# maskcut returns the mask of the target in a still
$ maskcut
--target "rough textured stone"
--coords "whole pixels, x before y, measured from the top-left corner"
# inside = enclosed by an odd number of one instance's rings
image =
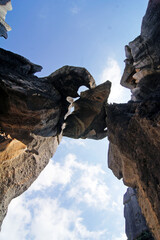
[[[137,196],[140,207],[150,229],[157,240],[160,240],[160,176],[159,172],[160,166],[160,123],[160,30],[159,26],[160,22],[160,0],[150,0],[147,11],[142,24],[141,35],[131,42],[125,47],[126,55],[126,66],[122,77],[121,84],[126,87],[132,89],[132,99],[129,103],[108,105],[107,100],[110,89],[110,83],[108,82],[96,87],[93,78],[86,69],[74,67],[66,66],[56,71],[47,77],[41,78],[34,76],[35,72],[41,70],[41,67],[20,56],[4,50],[0,48],[0,59],[1,63],[0,68],[0,180],[1,184],[0,191],[0,201],[1,223],[6,213],[8,205],[12,198],[17,196],[26,190],[37,177],[46,165],[53,154],[60,140],[65,122],[66,126],[63,132],[64,135],[76,138],[80,137],[85,138],[100,139],[108,135],[110,143],[109,152],[109,166],[118,178],[123,178],[124,183],[129,186],[137,189]],[[68,109],[70,106],[71,98],[80,97],[73,104],[75,108],[73,113],[68,116]],[[83,85],[91,89],[80,94],[77,93],[78,88]],[[5,32],[4,25],[0,24],[0,29]]]
[[[149,99],[141,103],[115,104],[107,107],[107,114],[108,118],[107,122],[109,139],[112,145],[118,154],[118,158],[122,160],[119,165],[119,169],[117,169],[117,163],[115,166],[113,161],[117,162],[116,156],[112,154],[112,166],[112,170],[118,177],[117,172],[122,174],[123,178],[125,184],[134,188],[136,187],[138,192],[138,197],[140,205],[147,221],[148,225],[155,235],[158,240],[160,236],[160,211],[159,213],[160,205],[160,199],[158,186],[160,181],[159,174],[160,142],[159,144],[160,132],[160,128],[159,124],[160,116],[160,106],[159,102],[160,98]]]
[[[107,136],[106,124],[105,119],[106,115],[105,114],[104,104],[107,100],[110,92],[111,83],[107,80],[106,82],[90,90],[85,91],[81,93],[80,98],[74,102],[73,101],[74,111],[67,118],[65,122],[66,126],[63,132],[63,135],[68,137],[75,138],[82,138],[101,139]]]
[[[128,238],[128,240],[134,240],[139,238],[143,239],[145,239],[141,237],[145,234],[143,233],[148,233],[149,238],[146,239],[150,240],[153,239],[146,224],[146,222],[144,216],[143,216],[137,200],[136,191],[136,190],[132,188],[128,188],[126,193],[125,193],[123,202],[124,204],[124,215],[126,222],[126,234]]]
[[[8,31],[12,30],[11,29],[11,27],[5,22],[5,18],[7,13],[7,11],[11,11],[12,9],[11,0],[0,0],[0,36],[5,37],[3,38],[7,38],[8,37],[7,32]]]
[[[65,114],[68,112],[68,108],[70,104],[66,99],[69,96],[76,97],[78,88],[83,85],[90,88],[94,87],[95,83],[93,77],[83,68],[66,66],[58,70],[47,78],[38,78],[32,74],[42,69],[41,67],[32,63],[28,60],[20,56],[4,50],[0,49],[0,59],[2,63],[0,67],[0,76],[1,80],[0,85],[0,114],[0,126],[4,132],[24,142],[30,141],[31,133],[45,137],[50,136],[54,136],[60,133]],[[71,86],[74,86],[71,92],[70,90]]]
[[[34,72],[42,70],[41,66],[32,63],[23,57],[5,50],[0,49],[0,130],[0,225],[7,211],[8,205],[12,199],[24,192],[38,176],[47,164],[49,160],[53,155],[61,139],[64,121],[70,104],[67,100],[68,95],[73,98],[79,96],[77,92],[79,87],[83,85],[89,88],[95,87],[95,82],[93,78],[87,70],[82,68],[67,66],[63,67],[47,77],[41,78],[34,76]]]
[[[122,85],[131,89],[132,93],[132,101],[126,104],[115,104],[106,106],[108,134],[110,142],[109,155],[109,166],[117,177],[119,178],[123,177],[123,180],[126,185],[137,189],[137,198],[143,214],[145,217],[148,226],[157,240],[160,239],[160,177],[159,173],[160,165],[159,158],[160,160],[160,124],[160,73],[159,69],[160,63],[160,27],[159,29],[160,21],[160,0],[150,0],[148,6],[146,13],[143,19],[141,30],[141,35],[139,36],[126,47],[126,66],[121,81]]]
[[[159,26],[160,20],[159,22],[160,8],[160,0],[150,0],[148,6],[147,10],[142,22],[141,35],[136,38],[125,47],[126,57],[126,61],[125,59],[126,66],[121,80],[121,84],[125,87],[132,89],[134,88],[133,93],[133,100],[141,100],[141,97],[137,96],[140,91],[139,87],[139,83],[141,79],[148,75],[152,75],[154,73],[160,73],[160,57],[159,59],[160,51],[159,47],[160,43],[160,30]]]
[[[47,164],[49,160],[53,155],[58,145],[58,141],[57,137],[47,137],[49,138],[34,135],[31,142],[26,146],[21,142],[15,139],[8,143],[6,147],[2,152],[0,150],[0,184],[1,182],[0,191],[0,226],[7,212],[8,205],[12,199],[18,196],[28,189],[28,188],[34,181]]]

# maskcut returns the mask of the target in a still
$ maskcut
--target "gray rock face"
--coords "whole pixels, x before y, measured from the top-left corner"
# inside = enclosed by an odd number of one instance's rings
[[[66,66],[58,70],[48,77],[42,78],[38,78],[33,75],[36,71],[40,71],[42,67],[34,64],[25,58],[7,51],[0,49],[0,58],[1,62],[0,71],[1,75],[0,90],[1,93],[0,98],[0,125],[4,132],[24,142],[30,141],[31,137],[31,133],[45,137],[51,136],[55,136],[61,132],[61,128],[64,121],[64,117],[68,110],[70,104],[66,99],[68,96],[77,97],[77,91],[80,86],[84,85],[90,88],[94,87],[95,82],[92,76],[86,70],[82,68]],[[70,92],[70,89],[73,84],[74,86]]]
[[[132,89],[132,93],[133,95],[132,100],[136,101],[140,101],[148,95],[148,91],[146,94],[145,89],[151,87],[148,85],[142,87],[141,81],[146,76],[154,74],[160,74],[160,47],[159,49],[160,41],[160,30],[159,25],[160,5],[160,1],[156,0],[150,0],[148,6],[147,10],[142,22],[141,35],[136,38],[125,47],[126,57],[125,63],[126,65],[121,81],[121,85],[128,88]]]
[[[124,215],[126,223],[126,234],[128,238],[128,240],[132,240],[136,239],[141,236],[144,232],[149,232],[149,230],[146,224],[146,222],[144,216],[143,216],[137,200],[136,191],[132,188],[128,188],[126,193],[125,193],[123,202],[124,204]]]
[[[0,5],[5,5],[9,2],[11,1],[9,0],[0,0]]]
[[[7,33],[6,29],[2,23],[0,23],[0,37],[4,37],[6,40],[8,36]]]
[[[130,187],[136,188],[138,201],[142,212],[146,220],[147,224],[155,239],[160,240],[160,234],[160,177],[159,173],[160,165],[159,158],[160,160],[160,129],[159,125],[160,117],[160,72],[159,68],[160,64],[160,16],[160,0],[149,0],[148,8],[142,22],[141,35],[131,42],[126,47],[126,66],[122,77],[121,84],[126,87],[130,88],[132,91],[132,101],[130,101],[126,104],[115,104],[106,106],[107,118],[108,136],[110,141],[109,156],[109,166],[118,178],[122,177],[125,184]],[[128,226],[130,226],[130,222],[127,222]]]
[[[160,114],[160,98],[155,95],[155,98],[151,98],[140,103],[135,103],[131,102],[127,104],[119,104],[109,105],[107,108],[107,119],[108,135],[110,143],[110,151],[109,160],[111,169],[118,178],[122,177],[124,182],[126,185],[137,189],[138,195],[138,200],[144,216],[150,229],[155,234],[155,239],[159,239],[160,235],[160,208],[159,181],[160,183],[159,174],[159,170],[160,146],[159,142],[160,134],[159,124]],[[118,153],[118,159],[117,157],[115,153]],[[116,163],[119,159],[120,163]],[[114,149],[114,155],[112,153]]]
[[[11,29],[11,27],[5,22],[5,18],[7,13],[7,11],[11,11],[12,9],[11,0],[0,0],[0,36],[5,37],[3,38],[7,38],[8,37],[7,32],[8,31],[12,30]]]

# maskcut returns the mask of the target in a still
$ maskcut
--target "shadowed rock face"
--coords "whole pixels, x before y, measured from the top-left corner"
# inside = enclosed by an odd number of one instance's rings
[[[160,181],[159,176],[160,142],[159,144],[160,132],[159,122],[160,118],[160,106],[159,104],[160,98],[156,98],[154,99],[150,99],[141,103],[116,104],[108,107],[107,112],[108,120],[107,118],[108,134],[110,142],[109,158],[110,166],[113,172],[118,178],[122,177],[125,184],[134,188],[136,187],[138,192],[138,200],[149,227],[155,235],[157,240],[159,237],[159,227],[160,215],[159,208],[160,210],[159,181]],[[115,156],[117,152],[118,157]]]
[[[132,89],[132,100],[136,101],[137,100],[143,100],[149,93],[145,93],[145,89],[153,88],[151,84],[142,87],[141,80],[146,76],[160,73],[160,47],[159,49],[160,41],[160,30],[159,26],[160,4],[160,0],[150,0],[148,6],[147,10],[142,22],[141,35],[136,38],[125,47],[126,58],[125,62],[126,66],[121,80],[121,84],[125,87]]]
[[[160,27],[160,1],[150,0],[148,6],[148,8],[142,22],[141,35],[131,42],[126,47],[126,66],[122,77],[121,84],[126,87],[130,88],[132,92],[132,101],[126,104],[116,104],[110,105],[106,108],[108,133],[110,143],[109,154],[109,166],[118,178],[123,178],[123,180],[126,185],[137,189],[137,198],[143,214],[145,216],[147,223],[155,238],[156,239],[160,239],[160,176],[159,172],[160,166],[160,124],[160,74],[159,70],[160,62]]]
[[[126,234],[129,240],[141,239],[142,240],[154,240],[146,224],[146,222],[144,216],[143,216],[137,200],[136,191],[135,189],[129,188],[128,188],[126,193],[125,193],[123,201],[124,205],[124,215],[126,222]],[[146,238],[144,237],[142,236],[146,236]]]
[[[74,97],[78,97],[77,91],[79,87],[83,85],[90,88],[94,87],[95,83],[93,77],[83,68],[66,66],[58,70],[48,77],[42,78],[38,78],[32,74],[42,69],[42,67],[32,63],[28,60],[20,56],[4,50],[0,48],[0,59],[2,63],[0,67],[0,75],[1,79],[0,88],[1,95],[0,96],[1,100],[0,107],[0,125],[3,131],[26,143],[32,138],[31,134],[39,135],[44,137],[55,136],[61,132],[61,128],[64,121],[64,117],[68,110],[69,105],[70,105],[66,99],[69,96]],[[73,85],[72,92],[70,89]]]

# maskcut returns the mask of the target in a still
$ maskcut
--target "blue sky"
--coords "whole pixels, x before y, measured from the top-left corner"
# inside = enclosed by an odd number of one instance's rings
[[[9,211],[2,227],[1,240],[51,240],[126,240],[124,232],[123,203],[123,195],[126,189],[122,182],[116,179],[113,174],[107,167],[107,160],[108,140],[104,139],[100,141],[86,140],[76,140],[63,138],[62,141],[55,154],[48,165],[28,191],[19,197],[13,200],[9,207]],[[12,0],[13,12],[8,12],[6,20],[12,29],[7,40],[0,38],[1,47],[12,51],[22,55],[34,62],[43,66],[42,72],[36,75],[43,76],[47,75],[66,64],[69,65],[85,67],[93,76],[98,84],[104,81],[108,80],[112,81],[112,90],[109,102],[126,102],[130,97],[130,92],[126,89],[120,87],[119,83],[124,66],[124,46],[134,39],[140,32],[141,21],[147,6],[147,0],[136,1],[118,0],[36,0],[32,1]]]

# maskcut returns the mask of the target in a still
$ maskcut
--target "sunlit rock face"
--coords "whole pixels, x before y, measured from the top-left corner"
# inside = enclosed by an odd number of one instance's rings
[[[110,142],[109,157],[109,166],[118,178],[123,178],[124,183],[132,188],[136,188],[138,201],[147,223],[155,238],[156,239],[160,239],[160,176],[159,172],[160,168],[160,124],[160,70],[159,72],[160,60],[159,56],[160,54],[160,0],[149,0],[148,8],[142,22],[141,35],[131,42],[126,47],[126,67],[121,82],[122,85],[131,89],[132,93],[132,100],[126,104],[115,104],[107,106],[106,110],[107,114],[107,118],[108,134]]]
[[[6,16],[7,12],[7,11],[11,11],[12,9],[11,0],[0,0],[0,36],[5,37],[3,38],[7,38],[8,37],[7,32],[8,31],[12,30],[11,29],[11,28],[5,21]]]

